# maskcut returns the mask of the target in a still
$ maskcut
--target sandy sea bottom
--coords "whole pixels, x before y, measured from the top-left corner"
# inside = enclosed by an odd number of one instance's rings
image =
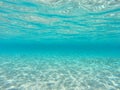
[[[0,55],[0,90],[120,90],[120,58],[100,57],[82,57],[79,55],[29,55],[21,54],[18,54],[14,55]]]

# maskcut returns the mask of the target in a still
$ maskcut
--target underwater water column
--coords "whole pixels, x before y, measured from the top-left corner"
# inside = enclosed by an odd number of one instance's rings
[[[0,90],[120,90],[120,0],[0,0]]]

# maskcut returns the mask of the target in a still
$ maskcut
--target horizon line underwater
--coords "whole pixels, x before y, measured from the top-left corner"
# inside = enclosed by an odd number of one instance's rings
[[[0,0],[0,90],[120,90],[120,0]]]

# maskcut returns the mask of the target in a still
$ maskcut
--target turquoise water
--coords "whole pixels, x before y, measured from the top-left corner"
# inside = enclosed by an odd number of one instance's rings
[[[0,0],[0,90],[120,90],[120,0]]]

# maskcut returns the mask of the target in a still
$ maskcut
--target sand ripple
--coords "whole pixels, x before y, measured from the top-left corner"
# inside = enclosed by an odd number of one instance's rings
[[[23,56],[19,55],[17,56],[6,56],[8,57],[2,56],[0,58],[0,90],[119,90],[120,88],[120,66],[119,68],[120,63],[120,59],[102,58],[88,58],[72,57],[68,56],[64,57],[56,56],[51,57],[49,56],[44,57],[32,56]]]

